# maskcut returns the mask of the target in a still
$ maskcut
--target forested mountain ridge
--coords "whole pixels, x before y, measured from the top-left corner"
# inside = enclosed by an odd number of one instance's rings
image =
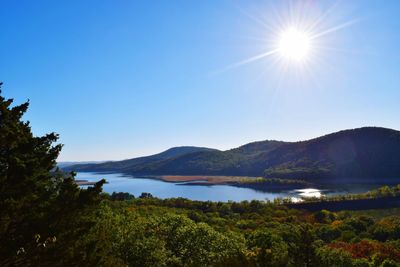
[[[186,154],[198,152],[217,151],[216,149],[206,148],[202,147],[188,146],[183,146],[179,147],[174,147],[160,153],[148,156],[141,157],[129,159],[118,161],[110,161],[99,163],[79,164],[75,164],[71,166],[61,167],[66,170],[91,171],[108,172],[128,172],[133,169],[140,167],[147,164],[152,164],[172,158],[178,157]]]
[[[283,146],[278,149],[268,156],[265,172],[265,176],[290,177],[295,177],[326,178],[330,177],[345,178],[400,178],[400,132],[395,130],[377,127],[365,127],[351,130],[346,130],[331,134],[307,141],[299,142]]]
[[[377,127],[365,127],[349,130],[345,130],[305,141],[295,142],[265,141],[250,143],[237,148],[225,151],[206,149],[202,151],[190,151],[166,157],[160,157],[156,155],[128,160],[98,164],[88,164],[70,166],[67,170],[84,171],[105,171],[120,172],[139,175],[230,175],[259,176],[304,179],[323,179],[331,177],[344,178],[395,178],[400,177],[400,132],[395,130]],[[135,164],[125,164],[129,162]]]

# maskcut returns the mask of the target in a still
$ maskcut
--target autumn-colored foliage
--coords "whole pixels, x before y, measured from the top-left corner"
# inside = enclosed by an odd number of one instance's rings
[[[350,253],[353,258],[363,258],[370,259],[374,256],[378,256],[380,258],[385,259],[389,259],[397,261],[400,261],[400,250],[390,244],[376,241],[368,240],[363,240],[357,243],[335,242],[328,245],[330,248],[343,250]]]

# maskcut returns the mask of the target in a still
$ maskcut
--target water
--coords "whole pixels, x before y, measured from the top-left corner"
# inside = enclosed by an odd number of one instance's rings
[[[137,197],[143,192],[150,193],[154,196],[160,198],[170,198],[181,197],[193,200],[208,201],[233,201],[256,200],[272,200],[276,198],[283,198],[290,197],[295,200],[304,197],[319,197],[322,195],[333,195],[364,192],[380,186],[378,185],[349,185],[333,188],[334,185],[329,185],[330,189],[323,185],[319,188],[301,188],[289,190],[269,191],[261,191],[253,189],[226,185],[186,185],[183,183],[175,183],[146,178],[128,176],[120,174],[103,174],[78,172],[76,178],[78,180],[86,180],[92,182],[100,181],[103,177],[108,183],[103,186],[103,190],[108,193],[117,192],[127,192]]]

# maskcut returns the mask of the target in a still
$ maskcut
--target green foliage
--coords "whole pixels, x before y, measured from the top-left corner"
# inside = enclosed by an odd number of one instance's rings
[[[151,193],[147,193],[143,192],[139,197],[140,198],[153,198],[153,197]]]
[[[99,244],[114,245],[103,251],[105,263],[108,259],[114,262],[119,261],[129,266],[139,262],[146,266],[150,264],[157,266],[371,266],[379,266],[387,259],[397,264],[400,251],[395,239],[384,243],[378,240],[365,241],[364,237],[373,238],[373,234],[377,226],[393,228],[397,217],[393,215],[382,218],[369,217],[362,214],[356,216],[325,212],[311,213],[289,210],[284,207],[258,201],[235,203],[202,202],[179,199],[138,198],[128,202],[104,202],[102,210],[107,212],[108,217],[97,216],[98,222],[93,230],[93,240]],[[327,215],[329,220],[316,221],[320,213]],[[104,236],[104,240],[99,240],[99,233]],[[134,239],[136,243],[123,243]],[[397,209],[391,214],[398,214]],[[128,254],[118,254],[122,251]],[[109,256],[114,254],[115,258]]]
[[[128,193],[120,192],[113,192],[110,197],[111,197],[112,200],[122,201],[125,200],[131,200],[135,198],[134,196]]]
[[[314,217],[317,222],[324,223],[329,223],[336,219],[335,213],[330,212],[326,210],[322,210],[317,212],[314,214]]]
[[[317,253],[321,266],[342,267],[352,267],[353,265],[353,261],[350,253],[348,252],[337,249],[331,249],[327,247],[323,247],[319,249],[318,248]]]
[[[156,213],[146,214],[113,209],[104,205],[98,216],[98,223],[91,230],[90,234],[98,245],[97,250],[102,257],[100,261],[105,265],[111,265],[116,262],[130,266],[213,266],[226,262],[239,263],[244,251],[244,240],[237,234],[228,232],[223,234],[218,232],[205,223],[196,223],[184,216],[169,214],[157,217]]]
[[[288,265],[289,261],[289,257],[288,246],[284,241],[275,231],[268,229],[261,229],[255,231],[249,235],[247,239],[248,245],[249,250],[250,248],[249,256],[254,258],[254,260],[257,266],[284,266]]]
[[[73,177],[66,177],[61,173],[54,169],[56,159],[62,147],[60,144],[53,145],[57,140],[58,136],[53,133],[40,137],[33,136],[29,123],[22,121],[22,117],[28,108],[29,102],[12,107],[13,100],[0,97],[0,252],[0,266],[7,266],[22,265],[27,266],[48,265],[55,266],[54,261],[58,255],[63,255],[63,259],[58,261],[60,265],[68,262],[73,263],[81,253],[76,242],[91,222],[90,215],[91,211],[99,202],[102,182],[87,190],[80,190],[73,181]]]

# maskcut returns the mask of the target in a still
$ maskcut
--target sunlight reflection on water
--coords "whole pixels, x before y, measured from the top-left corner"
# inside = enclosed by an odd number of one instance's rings
[[[313,197],[320,198],[322,195],[323,197],[322,190],[311,188],[307,188],[305,189],[301,189],[295,190],[293,191],[297,192],[299,196],[304,197]]]

